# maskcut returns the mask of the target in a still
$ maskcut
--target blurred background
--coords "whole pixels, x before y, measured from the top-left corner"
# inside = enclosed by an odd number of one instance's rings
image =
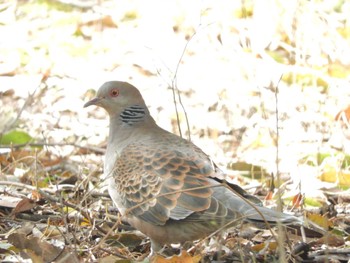
[[[128,81],[140,89],[154,117],[162,127],[178,133],[176,113],[171,88],[177,88],[182,98],[183,108],[179,107],[179,116],[184,135],[188,134],[183,107],[187,112],[192,140],[222,165],[240,159],[262,163],[272,171],[276,169],[276,145],[279,140],[281,169],[284,169],[283,162],[289,163],[286,172],[290,171],[305,154],[317,154],[332,139],[332,145],[342,150],[346,147],[346,124],[333,131],[337,113],[339,122],[345,122],[349,114],[345,111],[345,120],[339,114],[349,106],[350,90],[350,50],[349,1],[284,1],[273,0],[255,1],[117,1],[39,0],[35,1],[2,1],[0,8],[0,80],[1,108],[0,131],[2,135],[16,128],[23,130],[36,140],[48,142],[70,142],[84,139],[91,144],[102,143],[107,135],[105,113],[100,109],[82,109],[83,103],[94,96],[94,91],[107,80],[121,80]],[[98,120],[91,120],[90,115],[94,116]]]

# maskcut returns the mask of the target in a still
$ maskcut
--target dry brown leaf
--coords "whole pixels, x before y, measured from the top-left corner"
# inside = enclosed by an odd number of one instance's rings
[[[263,243],[262,243],[252,246],[251,249],[256,252],[258,252],[267,248],[268,248],[268,250],[272,251],[276,250],[277,246],[277,242],[265,242]]]
[[[28,198],[23,198],[16,206],[12,212],[12,215],[15,215],[22,212],[30,210],[36,206],[37,206],[36,202],[35,201]]]
[[[344,109],[337,113],[336,117],[335,115],[335,120],[339,121],[340,120],[345,121],[349,121],[350,119],[350,104],[348,107]],[[342,119],[344,116],[345,120]]]
[[[298,194],[294,196],[292,201],[293,207],[298,208],[302,205],[303,195],[299,193]]]
[[[105,242],[111,246],[114,246],[129,247],[129,248],[138,246],[139,245],[142,243],[144,237],[131,233],[127,232],[123,232],[123,233],[112,236],[109,237]]]
[[[130,261],[124,260],[116,256],[110,255],[108,256],[99,258],[97,262],[100,263],[114,263],[121,262],[128,263],[132,261]]]
[[[307,218],[319,226],[327,230],[334,225],[333,224],[327,217],[317,214],[309,213],[308,215],[307,213]]]
[[[192,257],[190,254],[185,251],[182,251],[181,255],[175,255],[170,258],[165,258],[159,255],[156,255],[151,261],[151,263],[197,263],[200,261],[201,257],[200,255],[196,255]]]
[[[30,150],[26,150],[20,149],[22,150],[13,150],[8,154],[4,155],[0,155],[0,162],[5,166],[6,166],[13,162],[18,161],[22,162],[28,165],[31,165],[29,164],[33,163],[34,159],[29,157],[36,155],[35,154],[34,151]]]
[[[31,196],[33,200],[38,201],[42,199],[42,197],[40,193],[38,191],[34,190],[33,189]]]
[[[51,167],[58,164],[62,163],[64,160],[64,159],[60,157],[58,158],[54,158],[53,160],[52,156],[40,156],[39,159],[40,163],[45,167]]]
[[[264,199],[265,201],[269,201],[273,199],[273,192],[272,191],[268,191],[268,192],[265,197]]]
[[[78,262],[77,258],[71,254],[67,255],[67,253],[60,248],[53,245],[36,237],[28,237],[24,234],[20,233],[12,233],[8,238],[8,242],[17,248],[21,250],[25,250],[34,262],[38,262],[37,259],[42,259],[41,263],[42,262],[51,262],[60,258],[65,258],[67,261],[64,262]]]
[[[343,246],[345,243],[345,241],[343,237],[331,234],[328,234],[314,242],[316,244],[322,245],[327,244],[328,246],[335,247]]]

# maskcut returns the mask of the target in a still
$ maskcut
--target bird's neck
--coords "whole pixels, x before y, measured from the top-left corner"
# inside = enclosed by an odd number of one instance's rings
[[[119,151],[119,153],[129,144],[135,141],[135,138],[143,138],[147,137],[147,132],[152,130],[152,127],[157,127],[157,125],[152,117],[149,112],[146,106],[140,105],[135,105],[125,108],[121,113],[114,115],[110,115],[109,134],[108,145],[113,145],[113,149],[107,149],[107,153],[114,151]]]
[[[149,111],[148,111],[147,107],[140,105],[134,105],[126,108],[117,116],[115,117],[119,117],[119,120],[125,125],[134,126],[140,123],[147,121],[146,119],[149,115]]]

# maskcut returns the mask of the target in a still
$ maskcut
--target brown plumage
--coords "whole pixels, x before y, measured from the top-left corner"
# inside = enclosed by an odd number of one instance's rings
[[[288,223],[299,222],[298,218],[268,209],[261,206],[257,199],[249,195],[236,185],[228,185],[222,184],[223,173],[218,169],[204,152],[192,143],[159,127],[150,115],[147,107],[139,91],[127,82],[111,81],[102,85],[97,94],[96,98],[86,103],[85,107],[92,105],[100,106],[106,110],[110,117],[110,128],[105,164],[105,174],[108,179],[109,189],[109,194],[121,213],[128,221],[134,227],[150,237],[153,250],[158,250],[165,244],[176,243],[199,239],[204,237],[214,232],[224,225],[233,225],[243,220],[277,222]],[[255,209],[251,201],[255,202]]]

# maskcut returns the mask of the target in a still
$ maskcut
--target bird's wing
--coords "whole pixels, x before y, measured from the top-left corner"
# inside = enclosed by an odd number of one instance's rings
[[[214,171],[212,165],[207,159],[199,158],[197,154],[183,152],[165,147],[150,146],[150,144],[134,143],[129,145],[123,151],[117,160],[114,171],[114,176],[118,193],[127,212],[147,222],[157,225],[164,225],[169,219],[176,220],[205,220],[226,217],[229,212],[234,216],[220,201],[215,199],[213,195],[214,188],[219,186],[216,182],[212,181],[209,177]]]

